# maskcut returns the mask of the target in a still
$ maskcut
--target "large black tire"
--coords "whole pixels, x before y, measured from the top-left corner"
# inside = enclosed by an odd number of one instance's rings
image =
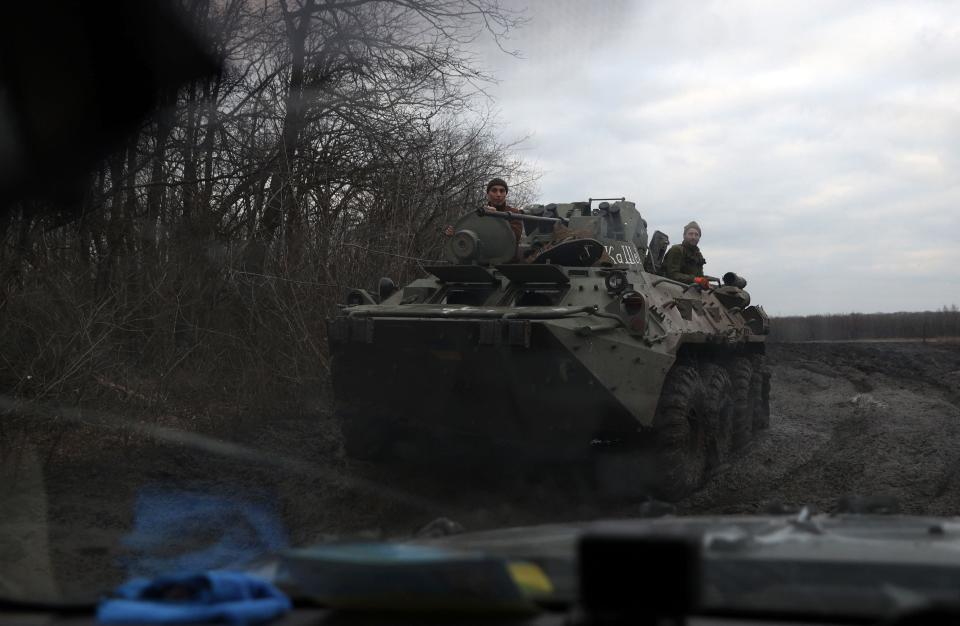
[[[751,382],[752,416],[752,431],[756,431],[769,428],[770,422],[770,382],[771,374],[766,365],[766,358],[762,355],[755,355],[753,359],[753,372]]]
[[[729,370],[733,403],[732,437],[733,449],[743,448],[752,438],[753,434],[754,397],[751,393],[754,369],[752,361],[747,357],[737,357],[730,363]]]
[[[701,376],[704,382],[706,396],[705,400],[706,412],[708,466],[712,468],[721,465],[730,459],[735,448],[734,443],[734,434],[735,418],[733,398],[730,379],[726,370],[715,364],[708,364],[703,368]]]
[[[706,423],[705,394],[701,377],[693,366],[677,364],[668,375],[663,388],[653,426],[657,474],[654,488],[660,498],[669,501],[676,501],[689,493],[701,484],[706,475],[708,447],[708,427]]]

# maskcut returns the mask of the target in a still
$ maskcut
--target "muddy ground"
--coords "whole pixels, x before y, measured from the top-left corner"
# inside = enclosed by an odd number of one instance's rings
[[[430,477],[413,496],[379,486],[386,477],[373,468],[349,463],[344,458],[335,422],[319,403],[317,420],[274,418],[222,428],[209,424],[195,430],[217,435],[214,439],[178,440],[176,431],[194,427],[174,420],[152,435],[86,422],[7,421],[3,426],[0,500],[0,597],[88,598],[94,590],[110,588],[132,573],[158,564],[144,557],[174,558],[218,544],[220,551],[210,558],[229,559],[222,549],[258,551],[279,543],[303,544],[339,537],[406,537],[436,517],[448,517],[467,530],[562,520],[631,515],[668,510],[680,514],[784,512],[807,506],[830,512],[846,509],[960,515],[960,343],[771,344],[772,425],[736,460],[711,477],[702,489],[670,508],[639,504],[603,503],[566,478],[492,488],[450,484],[443,475]],[[225,522],[201,513],[164,530],[160,521],[149,529],[168,534],[158,545],[144,539],[144,494],[154,496],[154,511],[179,512],[198,504],[190,498],[206,496],[240,504]],[[217,527],[232,521],[244,531],[234,537]],[[263,515],[272,519],[272,537],[264,539]],[[217,445],[217,440],[241,443],[243,449]]]
[[[876,506],[905,513],[951,515],[960,513],[960,345],[907,343],[772,344],[768,353],[772,367],[771,426],[739,460],[710,480],[703,489],[679,504],[680,513],[754,513],[807,505],[826,512],[848,507]]]

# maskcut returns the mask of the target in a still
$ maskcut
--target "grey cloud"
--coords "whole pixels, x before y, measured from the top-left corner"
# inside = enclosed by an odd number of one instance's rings
[[[948,3],[892,1],[859,3],[679,2],[616,3],[593,13],[593,3],[539,1],[530,5],[531,24],[522,39],[526,60],[498,58],[495,71],[504,80],[495,90],[509,136],[533,134],[525,155],[545,171],[540,186],[544,200],[567,200],[601,194],[623,194],[638,202],[650,223],[676,239],[681,225],[694,216],[704,224],[704,250],[710,264],[749,269],[755,298],[774,312],[889,311],[941,306],[959,299],[957,236],[960,202],[960,21]]]

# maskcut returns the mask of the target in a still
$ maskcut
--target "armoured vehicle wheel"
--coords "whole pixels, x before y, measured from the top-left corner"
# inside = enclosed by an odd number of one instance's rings
[[[753,425],[753,398],[751,391],[754,367],[750,359],[746,357],[737,357],[731,362],[729,370],[733,402],[732,442],[734,449],[739,449],[748,443],[752,437]]]
[[[770,414],[769,398],[770,394],[770,372],[766,365],[765,355],[758,355],[753,358],[753,373],[751,383],[751,393],[753,405],[752,420],[752,427],[753,431],[769,428]]]
[[[725,369],[715,364],[708,364],[703,368],[702,377],[704,382],[706,394],[706,422],[708,426],[708,430],[712,435],[708,441],[708,463],[710,467],[718,466],[729,459],[734,449],[734,436],[735,414],[730,379]]]
[[[705,406],[705,396],[703,382],[697,370],[690,365],[676,365],[668,374],[654,421],[654,441],[658,477],[655,486],[659,496],[668,501],[679,499],[697,487],[704,480],[707,463],[709,428]]]

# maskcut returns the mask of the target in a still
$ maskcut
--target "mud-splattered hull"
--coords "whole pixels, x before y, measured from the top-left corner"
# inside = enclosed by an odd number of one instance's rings
[[[622,436],[637,430],[637,421],[555,335],[546,323],[529,320],[443,320],[381,318],[343,321],[330,327],[335,393],[349,455],[369,459],[400,457],[412,462],[490,463],[491,455],[538,464],[549,461],[579,460],[590,454],[592,441],[599,437]]]

